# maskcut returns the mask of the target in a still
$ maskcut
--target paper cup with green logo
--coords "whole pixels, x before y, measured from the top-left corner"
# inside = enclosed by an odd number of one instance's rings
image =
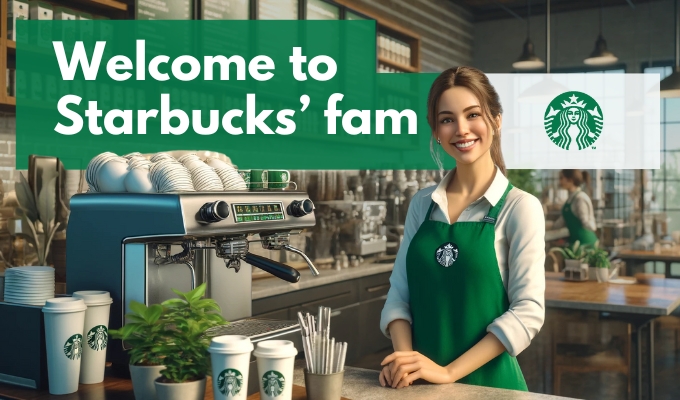
[[[252,169],[250,172],[250,182],[248,186],[251,189],[257,190],[268,189],[268,171],[260,169]]]
[[[268,188],[273,189],[283,189],[287,187],[289,183],[290,179],[290,175],[289,171],[285,170],[268,170]]]
[[[110,310],[110,306],[112,302],[109,292],[105,291],[79,291],[73,293],[73,297],[82,299],[85,303],[87,307],[85,318],[83,333],[83,355],[80,373],[80,384],[91,384],[103,382],[105,369],[106,357],[108,342],[108,327]]]
[[[251,353],[253,349],[253,345],[248,337],[236,335],[226,335],[213,338],[208,349],[211,355],[213,389],[214,399],[219,400],[245,400],[247,397],[250,359]]]
[[[47,299],[42,310],[44,314],[49,387],[49,393],[57,395],[77,392],[84,344],[83,331],[86,311],[87,307],[82,299],[67,297]]]
[[[292,341],[283,340],[268,340],[259,342],[254,354],[257,358],[257,365],[260,388],[260,398],[263,400],[291,400],[292,396],[293,377],[295,357],[298,353]]]

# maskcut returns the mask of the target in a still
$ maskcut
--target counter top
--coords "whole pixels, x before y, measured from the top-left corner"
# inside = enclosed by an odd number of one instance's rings
[[[342,391],[342,396],[349,399],[374,400],[382,400],[386,399],[395,400],[405,399],[410,400],[448,400],[454,398],[458,400],[472,399],[501,400],[521,400],[564,399],[568,398],[535,393],[491,388],[457,383],[440,385],[426,383],[413,385],[407,388],[399,389],[385,388],[379,385],[379,371],[348,367],[346,366]],[[305,361],[297,360],[294,376],[294,385],[305,386],[303,369]]]
[[[312,288],[315,287],[377,274],[385,272],[390,272],[393,268],[393,264],[391,261],[386,263],[369,263],[361,265],[358,267],[343,269],[339,271],[330,269],[320,270],[320,275],[314,277],[308,269],[299,271],[301,276],[299,282],[293,284],[274,278],[259,279],[252,282],[252,299],[255,300],[299,290]]]

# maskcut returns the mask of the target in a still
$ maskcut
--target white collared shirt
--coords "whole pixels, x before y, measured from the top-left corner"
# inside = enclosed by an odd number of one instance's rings
[[[509,310],[494,320],[487,328],[487,332],[493,333],[503,344],[510,355],[515,356],[528,347],[531,341],[542,327],[545,315],[544,299],[545,287],[544,263],[545,259],[545,219],[540,201],[536,197],[514,187],[509,192],[495,223],[495,249],[499,269],[510,303]],[[410,296],[406,271],[406,256],[411,240],[426,217],[431,201],[436,202],[432,214],[432,220],[449,223],[446,187],[455,173],[452,169],[438,185],[420,190],[411,200],[405,224],[404,237],[398,252],[390,279],[391,286],[381,315],[380,328],[389,339],[388,324],[397,319],[403,319],[412,323],[409,300]],[[494,180],[484,195],[469,205],[461,214],[458,221],[480,221],[501,198],[507,187],[508,179],[497,169]],[[470,307],[474,305],[460,305]]]

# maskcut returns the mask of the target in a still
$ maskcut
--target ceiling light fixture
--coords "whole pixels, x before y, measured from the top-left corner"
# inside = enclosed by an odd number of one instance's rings
[[[613,64],[617,62],[618,58],[610,51],[607,48],[606,40],[604,38],[602,34],[602,13],[603,11],[602,0],[601,1],[599,15],[599,28],[600,32],[595,44],[595,48],[588,58],[584,59],[584,63],[587,65],[596,66],[600,66]]]
[[[675,64],[673,73],[665,78],[660,83],[660,98],[680,97],[680,11],[679,4],[680,0],[675,0],[675,31],[676,35],[675,40]]]
[[[513,64],[513,68],[521,70],[529,70],[543,68],[546,64],[534,53],[534,46],[530,38],[530,28],[531,8],[531,4],[530,0],[527,0],[528,15],[527,18],[527,38],[523,46],[523,51],[520,57]]]

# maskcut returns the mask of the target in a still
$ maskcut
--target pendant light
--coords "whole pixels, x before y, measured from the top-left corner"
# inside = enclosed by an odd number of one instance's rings
[[[676,35],[675,40],[675,64],[673,73],[660,82],[660,98],[680,97],[680,11],[679,4],[680,0],[675,0],[675,31]]]
[[[611,52],[607,49],[607,45],[605,40],[602,35],[602,10],[603,12],[602,0],[601,1],[599,15],[599,35],[597,39],[595,44],[595,48],[588,58],[583,61],[587,65],[596,66],[600,66],[613,64],[617,62],[618,58]]]
[[[546,73],[543,80],[530,87],[520,94],[518,101],[522,102],[537,103],[543,103],[551,101],[555,97],[562,93],[566,92],[568,89],[551,78],[550,73],[550,56],[551,52],[550,39],[550,0],[547,0],[546,9]]]
[[[513,68],[521,70],[529,70],[543,68],[545,64],[534,52],[534,46],[530,38],[530,28],[531,6],[530,0],[527,0],[528,13],[527,22],[527,38],[523,46],[523,51],[520,57],[513,64]]]

